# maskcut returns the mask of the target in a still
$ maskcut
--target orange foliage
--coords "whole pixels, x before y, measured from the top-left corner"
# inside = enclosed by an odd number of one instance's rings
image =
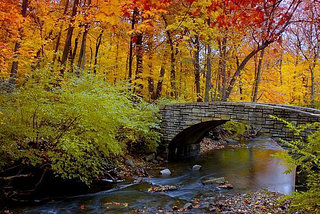
[[[103,0],[79,1],[75,16],[71,17],[75,0],[29,0],[26,18],[21,15],[21,1],[11,0],[0,0],[0,69],[2,81],[7,81],[14,55],[19,62],[18,78],[21,83],[34,69],[46,69],[57,72],[66,69],[73,72],[84,69],[91,72],[104,74],[109,82],[128,80],[130,46],[132,53],[132,79],[134,84],[139,85],[141,94],[147,99],[152,100],[157,90],[162,97],[172,98],[175,93],[180,101],[196,101],[195,77],[197,42],[199,42],[198,54],[200,78],[200,95],[204,96],[207,67],[208,44],[212,51],[210,55],[212,72],[210,94],[211,100],[222,99],[223,91],[230,89],[229,100],[252,101],[253,87],[257,78],[257,69],[262,45],[265,52],[262,62],[262,75],[259,83],[258,102],[309,104],[312,99],[319,100],[319,52],[314,56],[309,50],[313,48],[305,44],[320,44],[313,38],[320,38],[317,31],[310,41],[307,30],[319,28],[319,20],[312,18],[312,14],[318,14],[319,2],[312,0],[276,0],[182,0]],[[66,65],[61,66],[61,60],[69,28],[72,28],[70,51]],[[240,72],[236,72],[243,61],[255,50],[257,50],[244,65]],[[18,41],[22,44],[18,52],[14,54],[14,46]],[[314,98],[310,97],[312,85],[314,89]],[[84,60],[83,66],[77,67],[80,60]],[[81,46],[85,54],[81,55]],[[302,25],[302,20],[309,25]],[[312,81],[311,70],[314,77]]]

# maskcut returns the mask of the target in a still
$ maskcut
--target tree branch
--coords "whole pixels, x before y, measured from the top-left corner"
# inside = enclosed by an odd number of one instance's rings
[[[11,180],[17,178],[27,177],[31,177],[35,176],[31,173],[27,174],[19,174],[12,176],[4,177],[0,177],[0,180]]]

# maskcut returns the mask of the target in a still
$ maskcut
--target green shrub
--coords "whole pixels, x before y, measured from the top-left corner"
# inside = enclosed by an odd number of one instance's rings
[[[35,72],[32,77],[26,82],[24,86],[17,89],[11,94],[0,94],[0,111],[4,114],[0,114],[0,132],[0,169],[16,163],[21,163],[27,166],[41,167],[48,164],[56,174],[68,179],[79,179],[88,184],[96,177],[103,173],[105,163],[111,154],[121,154],[126,151],[126,143],[140,143],[147,147],[155,148],[160,138],[159,129],[158,108],[147,103],[129,92],[129,86],[124,84],[113,86],[94,75],[86,75],[80,78],[71,76],[59,80],[59,77],[47,73]]]
[[[320,109],[320,101],[315,101],[314,106],[313,107],[317,109]]]
[[[301,138],[298,140],[288,142],[282,140],[282,143],[288,146],[292,150],[288,152],[275,155],[275,157],[282,158],[286,164],[294,167],[289,167],[286,172],[290,172],[292,170],[296,167],[300,168],[300,173],[302,172],[307,173],[307,191],[296,192],[291,196],[287,196],[292,200],[291,207],[291,211],[295,211],[299,210],[307,213],[320,213],[320,175],[319,171],[320,167],[320,123],[316,123],[304,125],[296,126],[282,119],[272,116],[272,118],[281,121],[286,124],[289,129],[294,132],[295,135]],[[300,136],[300,135],[302,131],[308,130],[306,129],[314,130],[308,135],[306,139]]]
[[[249,131],[250,126],[246,124],[241,122],[232,121],[228,121],[223,125],[223,129],[229,133],[232,137],[236,138],[242,135],[246,132]]]

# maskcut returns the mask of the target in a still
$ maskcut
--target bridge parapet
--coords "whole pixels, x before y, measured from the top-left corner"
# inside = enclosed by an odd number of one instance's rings
[[[260,104],[259,102],[259,105],[266,105],[280,107],[292,109],[298,110],[303,112],[307,112],[315,114],[319,114],[320,116],[320,109],[316,109],[307,107],[296,106],[290,105],[286,105],[274,104],[266,103]]]

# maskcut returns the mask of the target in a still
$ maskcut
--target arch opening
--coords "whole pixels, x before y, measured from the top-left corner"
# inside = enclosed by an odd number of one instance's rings
[[[205,136],[213,129],[218,126],[223,124],[229,121],[230,120],[217,120],[215,121],[208,121],[199,123],[189,127],[185,129],[181,132],[175,136],[169,144],[169,148],[168,159],[170,161],[178,160],[182,158],[187,157],[194,156],[200,154],[200,143]]]

